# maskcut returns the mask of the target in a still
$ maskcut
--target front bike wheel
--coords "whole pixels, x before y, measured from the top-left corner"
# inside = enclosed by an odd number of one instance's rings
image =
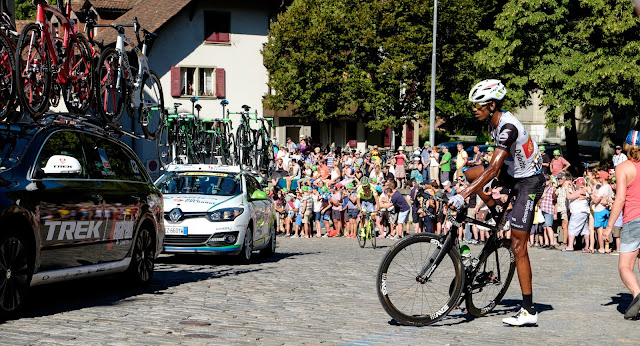
[[[376,247],[376,229],[374,224],[370,224],[369,227],[368,236],[369,234],[371,244],[373,249],[377,248]]]
[[[156,141],[157,154],[160,165],[162,168],[166,168],[170,164],[172,163],[174,155],[175,155],[173,146],[170,142],[170,131],[167,127],[163,127]]]
[[[445,317],[454,307],[461,293],[464,282],[464,273],[459,253],[455,245],[450,249],[441,262],[435,269],[427,282],[423,284],[418,282],[417,278],[425,265],[435,255],[441,251],[438,245],[441,239],[435,234],[417,234],[405,238],[393,245],[381,262],[377,275],[377,289],[379,300],[386,312],[399,323],[404,325],[421,326],[432,324]]]
[[[0,33],[0,121],[5,119],[15,108],[16,84],[14,71],[16,66],[15,53],[14,49],[8,38],[4,35]]]
[[[79,33],[69,38],[68,63],[69,68],[68,73],[69,84],[63,85],[64,102],[70,112],[85,114],[91,105],[93,71],[91,53],[89,44],[85,37]]]
[[[143,78],[141,98],[142,103],[138,109],[138,119],[142,126],[143,131],[147,139],[154,140],[157,136],[164,123],[164,106],[163,93],[159,77],[154,71],[150,71],[149,75]]]
[[[364,228],[359,228],[356,233],[356,237],[358,241],[359,246],[362,248],[364,248],[366,244],[366,237],[367,239],[366,233],[366,229]]]
[[[124,113],[125,108],[124,104],[127,97],[127,87],[124,70],[120,65],[120,57],[119,52],[112,48],[107,48],[100,57],[96,71],[96,77],[97,81],[96,86],[97,91],[96,100],[100,114],[106,122],[114,126],[118,124]]]
[[[23,29],[18,41],[16,52],[16,74],[17,90],[21,105],[31,116],[35,120],[40,118],[46,110],[49,104],[49,97],[51,90],[51,73],[50,62],[45,44],[42,40],[42,31],[37,23],[30,23]]]
[[[484,254],[479,260],[471,287],[466,296],[466,305],[470,314],[475,317],[481,317],[492,311],[502,299],[508,289],[515,272],[515,257],[510,247],[511,241],[507,239],[499,240],[497,248]]]

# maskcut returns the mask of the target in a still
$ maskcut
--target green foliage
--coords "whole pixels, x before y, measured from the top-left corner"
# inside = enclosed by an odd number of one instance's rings
[[[640,69],[638,65],[640,58],[640,21],[633,11],[632,2],[624,0],[511,0],[504,6],[503,11],[497,16],[493,30],[481,31],[480,35],[487,47],[475,55],[476,61],[490,73],[506,81],[509,92],[507,96],[511,104],[518,106],[528,105],[529,95],[537,90],[543,90],[542,102],[548,109],[546,113],[548,125],[569,125],[565,116],[572,113],[578,107],[582,106],[587,114],[599,113],[604,114],[610,113],[617,117],[624,117],[630,112],[637,112],[640,104]]]
[[[429,114],[433,10],[433,2],[424,0],[352,0],[348,1],[326,0],[295,0],[271,25],[269,39],[263,51],[264,63],[270,75],[269,85],[274,93],[265,97],[264,106],[271,109],[285,109],[292,105],[295,114],[303,117],[324,120],[354,117],[363,118],[369,128],[380,130],[390,125],[398,126],[410,118],[428,118]],[[476,67],[471,55],[483,44],[476,35],[481,25],[488,25],[500,8],[498,0],[444,0],[439,2],[437,73],[437,115],[456,120],[446,124],[455,127],[469,124],[470,110],[466,96],[476,76]]]
[[[17,20],[35,20],[36,14],[36,7],[33,5],[31,0],[15,0],[15,5],[16,9],[15,18]],[[47,0],[48,4],[54,5],[57,3],[56,0]]]

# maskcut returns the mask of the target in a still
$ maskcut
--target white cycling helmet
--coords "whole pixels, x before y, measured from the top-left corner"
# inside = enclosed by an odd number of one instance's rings
[[[500,80],[494,79],[488,79],[480,82],[475,85],[471,90],[469,94],[469,101],[473,103],[486,102],[492,100],[502,100],[507,92],[505,87]]]

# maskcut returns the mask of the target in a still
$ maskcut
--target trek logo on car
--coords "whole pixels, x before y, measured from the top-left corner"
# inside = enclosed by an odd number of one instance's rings
[[[56,229],[58,232],[57,240],[98,239],[100,238],[99,230],[103,221],[46,221],[44,226],[48,226],[47,240],[53,240]]]

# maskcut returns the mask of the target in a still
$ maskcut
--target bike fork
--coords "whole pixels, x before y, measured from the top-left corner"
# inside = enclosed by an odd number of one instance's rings
[[[454,233],[450,232],[445,238],[444,243],[440,243],[439,239],[432,239],[431,242],[437,245],[437,250],[433,253],[416,278],[416,281],[422,284],[426,284],[435,270],[441,262],[444,257],[448,254],[449,250],[453,247],[456,237],[452,235]]]

